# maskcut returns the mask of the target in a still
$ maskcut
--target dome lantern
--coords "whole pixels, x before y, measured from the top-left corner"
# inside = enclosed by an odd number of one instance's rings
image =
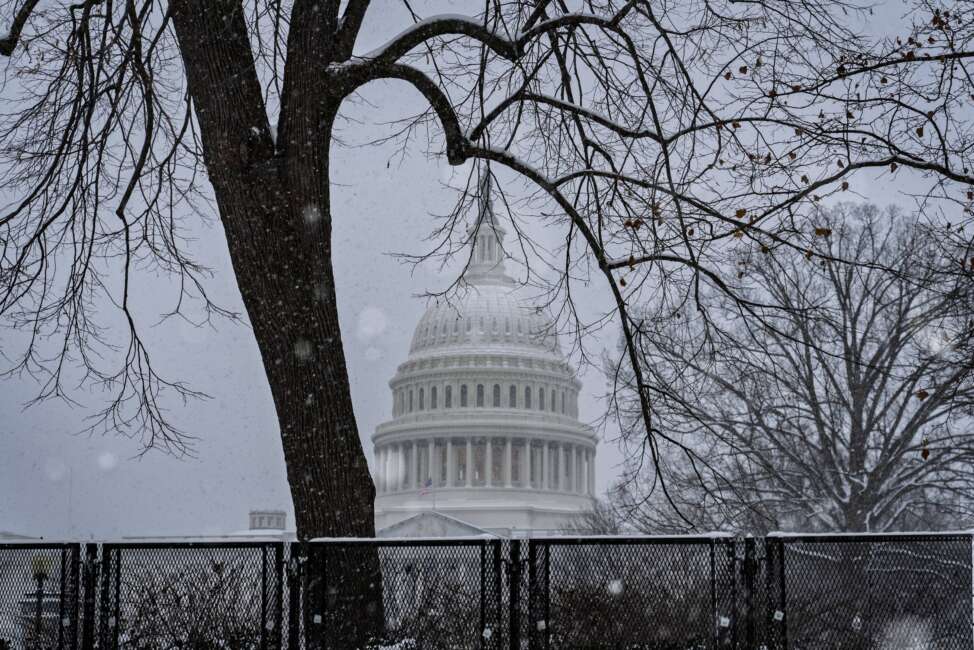
[[[471,255],[463,279],[466,284],[473,285],[495,284],[514,285],[514,280],[507,275],[504,262],[506,254],[504,247],[506,231],[498,222],[494,212],[491,194],[492,186],[491,174],[488,168],[483,171],[478,182],[478,205],[477,218],[468,229],[468,235],[472,241]]]

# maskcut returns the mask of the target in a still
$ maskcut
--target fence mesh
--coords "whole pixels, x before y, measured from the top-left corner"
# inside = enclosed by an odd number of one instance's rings
[[[79,579],[80,554],[78,545],[0,544],[0,648],[5,642],[9,647],[73,649],[77,647],[80,615],[79,602],[81,584]]]
[[[279,648],[283,622],[283,544],[256,544],[224,545],[105,545],[102,550],[99,648],[138,648],[142,650],[177,648]]]
[[[974,650],[974,632],[971,535],[780,536],[763,539],[716,537],[670,538],[598,538],[391,540],[336,540],[306,544],[274,542],[155,544],[0,544],[0,650],[230,648],[237,650],[349,648],[348,638],[366,639],[353,647],[376,649],[614,648],[658,650],[739,649]]]
[[[727,645],[733,636],[734,542],[728,539],[582,539],[571,540],[541,540],[529,542],[534,560],[532,567],[536,578],[532,589],[528,630],[535,647],[554,648],[677,648],[682,649],[713,648]]]
[[[788,647],[813,649],[892,648],[919,648],[940,650],[972,648],[972,552],[970,536],[879,536],[783,538],[768,541],[779,548],[779,585],[775,588],[776,610],[786,613],[779,627],[780,643]]]
[[[382,596],[381,613],[383,624],[377,624],[371,640],[374,647],[417,648],[500,648],[504,638],[502,580],[502,541],[496,540],[401,542],[378,540],[345,544],[312,544],[308,549],[305,613],[303,617],[315,647],[330,647],[331,638],[342,638],[342,629],[348,625],[348,608],[340,606],[344,588],[350,576],[342,567],[352,567],[373,581],[369,567],[377,565]],[[365,604],[361,613],[364,621],[377,613],[363,610],[376,605]],[[318,580],[321,588],[315,589],[310,582]]]

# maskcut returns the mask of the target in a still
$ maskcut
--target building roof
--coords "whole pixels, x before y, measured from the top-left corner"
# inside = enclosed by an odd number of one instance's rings
[[[0,531],[0,540],[27,540],[38,539],[38,538],[27,536],[22,535],[7,531]]]
[[[375,532],[378,538],[415,538],[470,537],[497,536],[487,530],[476,526],[468,522],[434,511],[423,511],[409,518]]]

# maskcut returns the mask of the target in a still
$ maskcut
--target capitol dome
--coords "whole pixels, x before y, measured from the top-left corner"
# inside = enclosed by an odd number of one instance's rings
[[[373,436],[377,492],[375,506],[377,531],[393,526],[424,512],[432,511],[483,529],[507,535],[515,531],[563,530],[579,525],[579,515],[593,508],[596,437],[590,427],[579,422],[577,402],[581,385],[560,349],[552,323],[543,310],[533,306],[504,268],[504,230],[494,219],[487,182],[481,182],[480,214],[470,234],[474,239],[472,256],[456,299],[431,305],[417,324],[408,356],[390,382],[393,400],[392,418],[378,426]]]

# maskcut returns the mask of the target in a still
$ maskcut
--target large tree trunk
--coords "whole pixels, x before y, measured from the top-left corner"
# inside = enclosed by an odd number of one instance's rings
[[[314,21],[314,17],[293,16],[278,146],[273,143],[239,0],[172,0],[172,15],[203,140],[204,156],[226,234],[236,279],[259,347],[277,411],[299,539],[326,536],[374,536],[373,502],[375,492],[357,431],[339,325],[331,251],[328,156],[333,121],[340,100],[329,93],[324,67],[328,59],[326,30],[297,31],[293,26]],[[361,647],[382,629],[381,583],[376,554],[353,561],[329,565],[330,607],[333,620],[344,621],[336,647]],[[318,603],[323,593],[308,595]]]

